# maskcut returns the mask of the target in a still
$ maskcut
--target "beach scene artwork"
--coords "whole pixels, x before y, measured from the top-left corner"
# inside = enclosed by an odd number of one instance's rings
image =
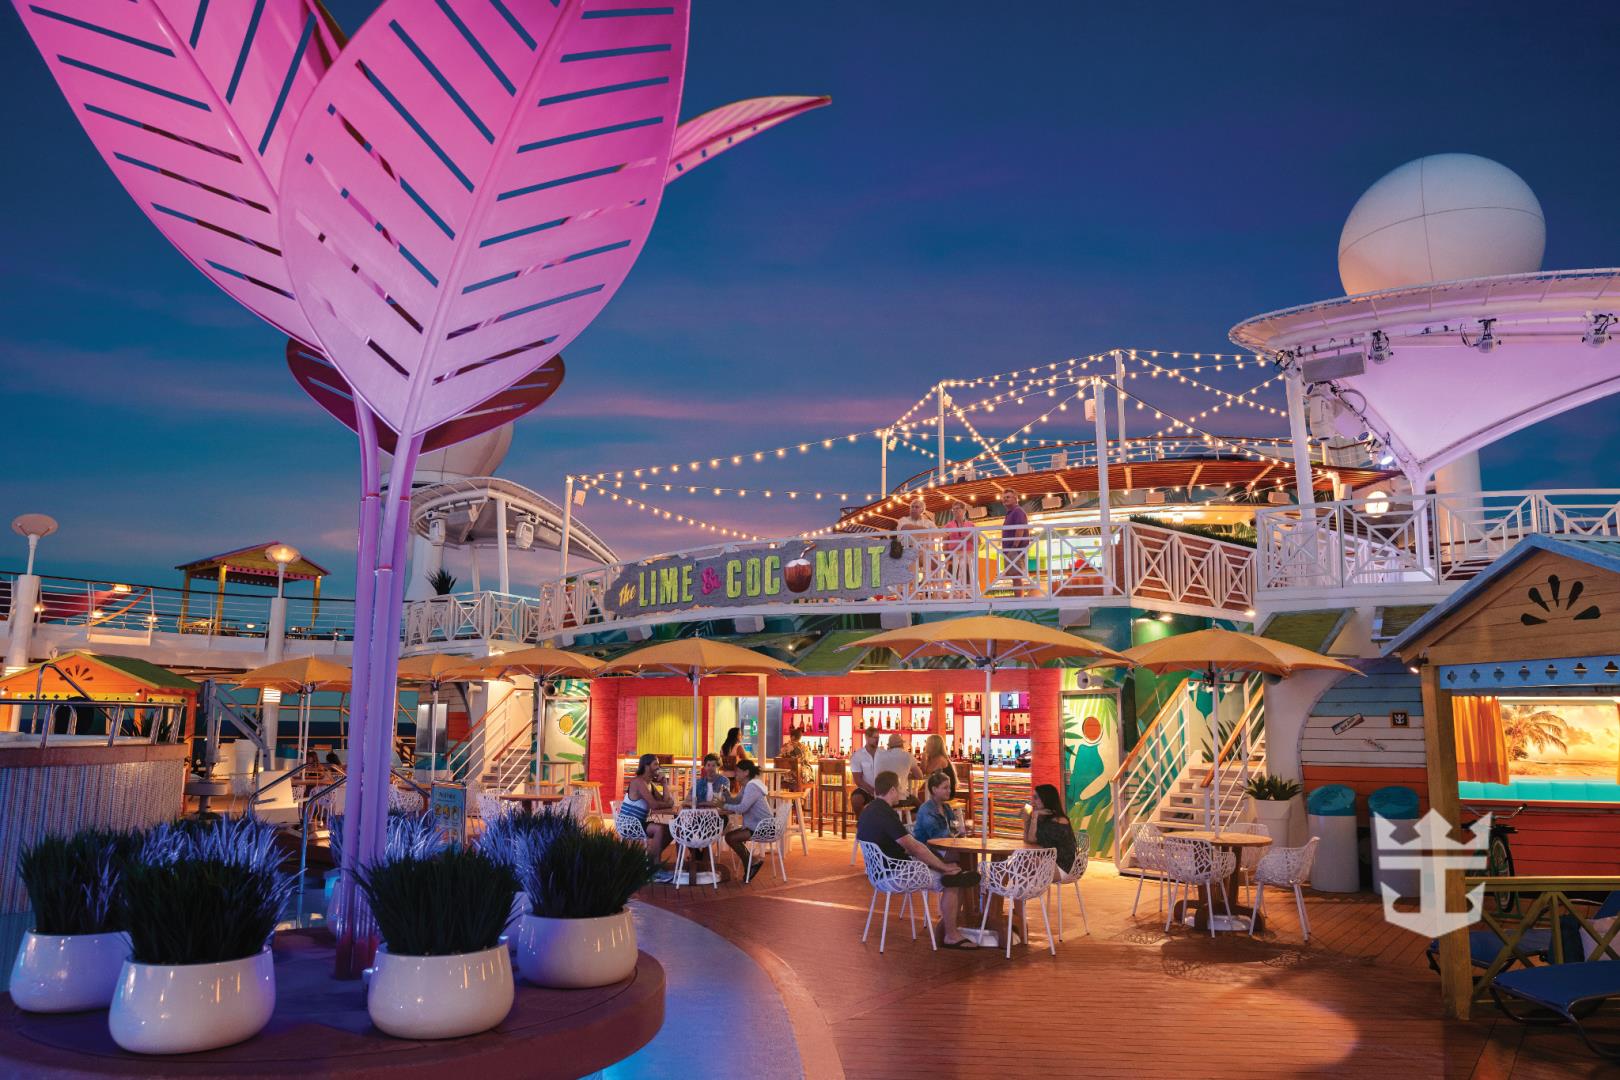
[[[1608,699],[1563,700],[1549,699],[1503,701],[1501,715],[1508,746],[1511,776],[1530,778],[1562,777],[1614,781],[1620,773],[1620,704]]]

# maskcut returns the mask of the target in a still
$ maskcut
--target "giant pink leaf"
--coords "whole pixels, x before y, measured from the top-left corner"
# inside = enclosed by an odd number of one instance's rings
[[[682,0],[659,6],[465,0],[385,0],[325,76],[295,127],[282,182],[282,243],[301,304],[326,354],[356,392],[387,425],[405,436],[423,433],[487,399],[563,349],[593,319],[624,279],[644,243],[660,202],[683,84],[689,4]]]
[[[666,177],[666,184],[750,137],[802,114],[829,104],[830,96],[775,96],[741,100],[709,111],[682,123],[677,131]]]
[[[560,386],[565,373],[563,357],[558,354],[520,380],[455,418],[429,430],[423,437],[421,452],[428,453],[474,437],[504,424],[510,423],[543,404]],[[323,354],[290,338],[285,352],[288,366],[299,385],[322,408],[352,431],[359,429],[352,390]],[[378,428],[378,447],[390,454],[395,452],[398,437],[390,429]]]
[[[276,186],[295,116],[338,49],[336,27],[313,0],[13,0],[19,15],[79,120],[115,175],[155,225],[197,268],[241,303],[290,335],[313,339],[281,257]]]

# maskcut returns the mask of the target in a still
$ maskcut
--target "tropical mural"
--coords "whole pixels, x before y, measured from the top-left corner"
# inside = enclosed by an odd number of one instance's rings
[[[1092,854],[1112,853],[1114,825],[1109,781],[1119,765],[1121,747],[1118,697],[1114,691],[1065,693],[1062,698],[1064,798],[1067,813],[1073,827],[1087,832]]]
[[[571,762],[570,778],[583,779],[585,775],[585,759],[589,722],[588,683],[582,680],[559,680],[547,698],[547,716],[540,738],[540,761]]]
[[[1573,699],[1549,698],[1532,700],[1502,699],[1501,720],[1508,752],[1510,777],[1536,778],[1559,777],[1614,781],[1620,773],[1620,707],[1611,699]]]

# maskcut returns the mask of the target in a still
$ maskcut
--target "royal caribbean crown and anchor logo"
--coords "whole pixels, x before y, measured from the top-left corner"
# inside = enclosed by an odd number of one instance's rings
[[[1382,866],[1392,870],[1417,870],[1420,876],[1419,905],[1416,911],[1396,910],[1399,892],[1387,883],[1380,884],[1386,921],[1431,939],[1471,926],[1483,918],[1483,884],[1466,892],[1467,909],[1458,913],[1446,910],[1446,883],[1448,872],[1484,870],[1492,815],[1486,814],[1472,825],[1472,839],[1462,842],[1451,840],[1451,825],[1432,808],[1417,824],[1410,839],[1397,839],[1397,822],[1378,816],[1373,818],[1376,845]]]

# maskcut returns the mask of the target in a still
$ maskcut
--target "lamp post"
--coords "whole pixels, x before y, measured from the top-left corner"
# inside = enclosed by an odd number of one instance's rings
[[[26,571],[15,580],[11,602],[10,632],[4,660],[4,671],[8,674],[28,665],[30,655],[32,632],[36,618],[25,617],[28,612],[40,613],[40,578],[34,574],[35,557],[39,539],[55,532],[58,527],[57,521],[47,515],[30,513],[17,516],[11,524],[12,530],[28,540],[28,558]]]
[[[283,659],[287,611],[284,587],[286,567],[300,558],[301,554],[296,547],[278,541],[264,549],[264,556],[276,565],[277,573],[276,596],[271,600],[265,652],[265,664],[276,663]],[[274,747],[279,731],[280,692],[262,691],[261,696],[261,716],[263,732],[267,745]],[[300,711],[306,703],[302,700],[308,695],[301,695]],[[304,750],[300,739],[300,762]]]

